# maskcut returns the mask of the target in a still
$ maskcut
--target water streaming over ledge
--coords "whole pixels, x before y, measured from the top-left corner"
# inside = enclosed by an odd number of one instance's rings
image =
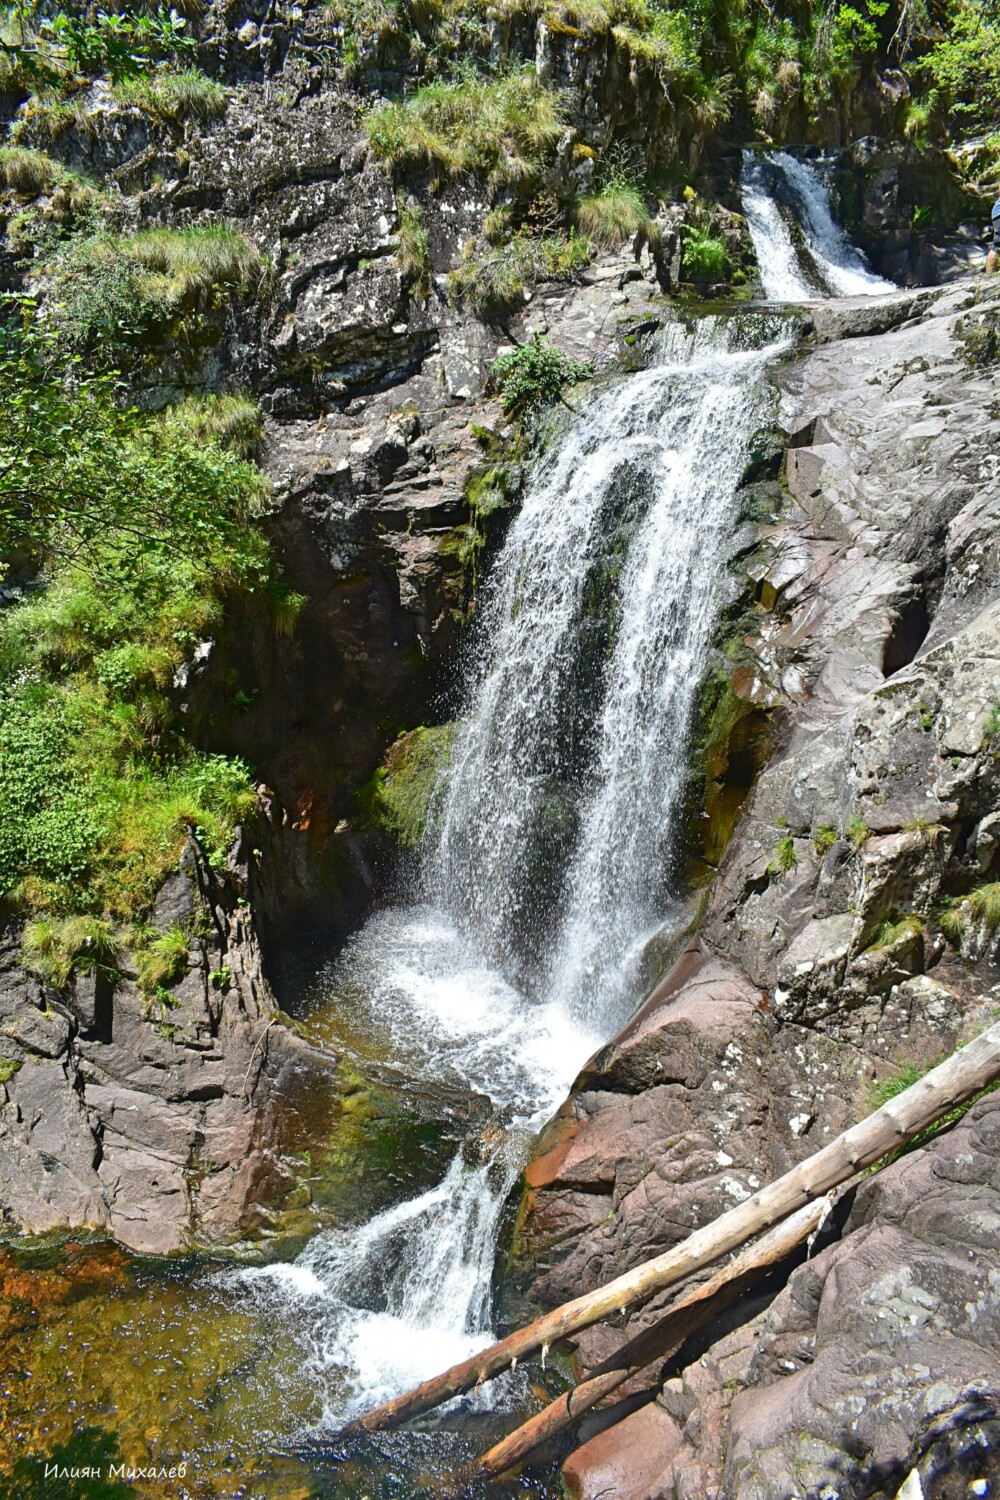
[[[641,999],[643,947],[667,908],[691,717],[717,613],[738,485],[771,395],[764,375],[783,334],[779,317],[767,313],[667,327],[653,366],[593,395],[538,468],[484,593],[460,728],[435,813],[417,904],[378,912],[325,973],[322,989],[353,1009],[353,1026],[375,1035],[388,1064],[413,1081],[440,1082],[488,1100],[489,1122],[471,1131],[441,1183],[353,1229],[322,1232],[292,1264],[226,1273],[225,1283],[264,1306],[299,1349],[317,1399],[311,1429],[318,1434],[491,1341],[491,1273],[503,1207],[521,1167],[527,1140],[564,1097],[579,1067]]]
[[[893,284],[872,273],[859,253],[833,219],[828,193],[816,166],[785,151],[763,152],[744,150],[741,179],[742,203],[757,257],[764,293],[769,299],[796,302],[829,297],[872,295],[893,290]]]

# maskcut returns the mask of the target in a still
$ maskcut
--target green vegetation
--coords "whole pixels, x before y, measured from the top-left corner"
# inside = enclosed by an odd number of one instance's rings
[[[228,224],[215,224],[181,229],[153,229],[130,236],[99,234],[75,242],[57,257],[50,270],[54,320],[69,345],[97,364],[120,363],[129,348],[172,334],[189,342],[204,334],[211,315],[226,306],[233,296],[252,297],[268,283],[269,264],[250,242]]]
[[[238,393],[219,396],[194,395],[167,409],[159,418],[165,433],[175,429],[199,444],[216,445],[246,460],[257,459],[263,439],[263,420],[259,404],[253,396]]]
[[[963,901],[952,897],[944,903],[937,914],[938,923],[947,941],[956,948],[960,948],[969,920],[968,911]]]
[[[178,9],[165,6],[131,8],[131,13],[88,6],[54,7],[43,0],[21,0],[5,7],[0,27],[0,88],[27,93],[33,89],[70,90],[93,76],[104,75],[115,81],[141,76],[166,60],[177,58],[193,49],[196,40],[186,32],[187,21]]]
[[[923,935],[923,922],[918,914],[910,913],[897,920],[885,920],[877,927],[868,947],[875,950],[890,948],[903,941],[910,941]]]
[[[10,1081],[23,1065],[21,1060],[11,1059],[0,1056],[0,1087],[4,1086]]]
[[[402,847],[411,850],[418,848],[423,839],[431,813],[434,793],[450,757],[455,731],[453,723],[434,727],[419,727],[400,736],[390,749],[383,764],[367,788],[363,798],[367,815],[390,832]]]
[[[0,148],[0,184],[25,197],[36,197],[51,190],[59,179],[61,169],[44,153],[24,147],[8,146]]]
[[[812,832],[812,841],[817,854],[822,857],[831,849],[838,839],[837,830],[831,825],[820,825]]]
[[[400,221],[397,260],[404,283],[424,298],[428,295],[430,282],[429,239],[419,204],[406,202],[399,205]]]
[[[798,867],[798,861],[794,838],[790,835],[786,835],[777,841],[774,848],[772,859],[769,869],[775,873],[789,873]]]
[[[164,987],[176,982],[186,971],[189,965],[189,935],[175,922],[162,933],[143,934],[147,939],[138,950],[136,958],[137,977],[144,992],[154,996]]]
[[[375,156],[396,172],[411,168],[428,170],[440,183],[466,175],[480,176],[493,188],[508,187],[527,188],[538,181],[544,161],[554,149],[565,126],[565,107],[559,95],[543,87],[532,69],[508,72],[488,81],[470,72],[453,82],[433,82],[418,89],[412,98],[376,108],[366,119],[366,129]]]
[[[462,301],[481,317],[492,318],[511,311],[523,302],[525,292],[541,279],[572,281],[590,261],[590,251],[586,240],[575,234],[566,237],[550,235],[535,238],[519,233],[508,243],[481,255],[475,255],[475,241],[470,243],[466,257],[448,276],[449,295],[456,301]]]
[[[860,851],[867,842],[870,836],[870,828],[859,815],[852,815],[847,821],[844,830],[845,836],[855,851]]]
[[[953,897],[944,902],[937,914],[938,923],[946,939],[956,948],[960,949],[964,938],[973,922],[981,923],[990,937],[1000,931],[1000,880],[982,884],[964,897]]]
[[[261,496],[260,473],[208,435],[196,439],[181,420],[150,418],[119,404],[116,379],[86,373],[78,360],[64,358],[55,335],[39,327],[28,304],[0,330],[0,557],[42,567],[44,585],[0,617],[0,898],[59,923],[30,931],[33,960],[53,973],[90,956],[112,964],[106,929],[63,924],[63,917],[129,922],[142,915],[193,829],[211,859],[222,860],[237,823],[255,803],[249,772],[240,761],[199,752],[188,743],[169,688],[200,640],[217,630],[227,603],[257,595],[265,609],[277,593],[270,550],[253,521]]]
[[[204,124],[221,116],[226,111],[228,95],[224,86],[195,69],[185,69],[178,71],[161,70],[150,76],[129,78],[116,85],[115,96],[119,103],[133,105],[156,119],[178,124],[188,120]]]
[[[868,1111],[872,1112],[883,1107],[915,1084],[946,1059],[940,1058],[929,1062],[903,1064],[897,1071],[874,1085],[869,1094]],[[1000,1083],[995,1083],[980,1091],[964,1103],[941,1117],[937,1122],[918,1133],[913,1139],[891,1152],[867,1170],[869,1174],[897,1160],[902,1156],[924,1145],[962,1119],[972,1105],[1000,1087]]]
[[[983,724],[984,739],[991,739],[1000,733],[1000,700],[996,700],[990,707]]]
[[[727,280],[731,269],[728,254],[724,243],[711,235],[707,230],[694,226],[683,226],[682,273],[686,278],[700,284],[708,284]]]
[[[653,240],[655,232],[646,211],[643,195],[635,184],[620,180],[609,182],[600,192],[579,200],[576,207],[576,221],[581,232],[599,251],[617,248],[641,233],[648,240]]]
[[[974,919],[981,922],[992,936],[1000,927],[1000,880],[979,886],[968,897],[969,908]]]
[[[85,915],[60,918],[39,918],[26,925],[22,943],[22,957],[26,966],[54,987],[61,988],[67,983],[72,972],[91,973],[101,970],[110,975],[117,975],[121,961],[116,937],[111,923],[99,917]]]
[[[529,342],[497,358],[492,366],[491,379],[499,393],[502,407],[507,415],[522,416],[559,400],[565,387],[591,377],[593,373],[592,367],[569,356],[536,332]]]

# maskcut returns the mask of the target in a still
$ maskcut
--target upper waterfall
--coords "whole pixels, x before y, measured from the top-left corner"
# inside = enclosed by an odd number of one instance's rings
[[[557,450],[543,463],[494,570],[483,605],[478,662],[443,794],[437,839],[426,860],[427,893],[472,932],[490,960],[535,998],[550,997],[605,1032],[619,1023],[636,995],[638,953],[661,912],[670,874],[686,765],[687,732],[714,621],[734,494],[761,409],[760,377],[767,353],[738,346],[747,326],[705,319],[691,332],[679,323],[666,329],[656,365],[590,400]]]
[[[741,180],[743,207],[756,254],[764,293],[770,300],[805,301],[828,297],[867,295],[894,290],[893,284],[873,274],[833,218],[828,193],[815,167],[785,151],[761,152],[744,150]]]

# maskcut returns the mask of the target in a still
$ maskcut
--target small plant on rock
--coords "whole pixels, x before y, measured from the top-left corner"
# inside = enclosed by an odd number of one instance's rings
[[[831,825],[820,825],[813,831],[812,840],[816,853],[822,857],[831,849],[838,839],[837,830]]]
[[[413,202],[400,204],[399,243],[396,256],[403,281],[422,297],[426,297],[429,290],[430,274],[429,238],[420,206]]]
[[[144,937],[136,952],[136,972],[141,987],[147,994],[155,996],[166,986],[175,982],[185,973],[189,965],[189,936],[178,924],[174,922],[163,932],[149,938]]]
[[[776,873],[788,873],[797,868],[798,860],[794,839],[790,834],[778,840],[775,845],[771,864],[769,868]]]
[[[885,949],[893,947],[899,942],[911,940],[923,934],[923,922],[918,914],[911,913],[895,921],[888,919],[880,923],[875,932],[869,945],[870,949]]]
[[[100,918],[85,916],[73,916],[61,919],[39,918],[29,923],[25,929],[22,944],[22,958],[26,967],[56,988],[63,989],[74,972],[89,973],[101,968],[110,975],[117,975],[121,960],[115,934],[110,923]]]
[[[956,948],[960,948],[965,933],[969,924],[969,913],[965,902],[957,898],[951,898],[942,905],[937,914],[938,923],[947,941]]]
[[[655,235],[655,231],[647,213],[643,196],[638,186],[630,182],[613,180],[597,193],[579,200],[576,207],[576,221],[581,232],[598,250],[609,250],[618,248],[641,232],[650,241]]]
[[[862,849],[870,836],[870,828],[859,815],[852,815],[848,820],[845,826],[845,835],[855,851]]]
[[[982,922],[989,934],[995,934],[1000,927],[1000,880],[981,885],[969,895],[969,907],[973,917]]]
[[[682,273],[685,278],[700,284],[710,284],[727,280],[731,269],[727,250],[724,243],[705,230],[692,226],[684,226],[684,244],[682,254]]]
[[[150,77],[137,77],[120,83],[115,89],[115,96],[119,103],[133,105],[153,118],[179,124],[189,120],[204,124],[221,116],[226,111],[228,96],[226,87],[195,69],[176,71],[161,71]]]
[[[564,387],[592,377],[593,367],[589,364],[576,360],[536,333],[529,342],[497,358],[491,368],[491,380],[499,393],[502,407],[507,415],[520,416],[540,407],[552,404],[561,399]]]

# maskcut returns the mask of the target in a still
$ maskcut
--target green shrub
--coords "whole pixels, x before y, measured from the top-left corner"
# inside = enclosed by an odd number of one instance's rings
[[[177,8],[146,6],[135,14],[86,6],[54,6],[34,0],[23,0],[17,5],[6,8],[0,33],[3,41],[3,81],[7,87],[67,90],[78,86],[89,77],[103,74],[115,81],[140,76],[163,61],[192,51],[196,40],[185,32],[187,21]]]
[[[869,945],[871,949],[887,949],[904,940],[909,941],[923,934],[923,920],[916,914],[909,914],[895,921],[886,920],[879,924]]]
[[[381,106],[369,113],[365,125],[374,155],[398,173],[425,168],[445,181],[476,174],[493,187],[528,188],[537,181],[565,126],[565,105],[560,95],[544,87],[531,68],[486,80],[469,73],[457,81],[427,83],[408,100]]]
[[[194,68],[176,72],[163,71],[148,77],[140,77],[121,82],[114,90],[118,102],[139,108],[156,119],[179,123],[189,120],[205,124],[225,114],[229,94],[224,86]]]
[[[590,378],[594,372],[591,365],[576,360],[559,349],[542,336],[536,333],[529,342],[497,358],[491,368],[491,379],[500,396],[501,406],[508,415],[520,416],[559,400],[566,386]]]
[[[56,323],[71,346],[106,366],[119,361],[130,345],[171,332],[192,335],[201,317],[224,305],[233,296],[249,297],[263,290],[269,278],[269,262],[239,233],[226,223],[180,229],[152,229],[132,236],[96,235],[75,244],[54,263],[52,275]]]
[[[848,820],[845,826],[845,836],[856,851],[864,847],[870,836],[870,828],[859,815],[852,815]]]
[[[218,432],[194,436],[179,422],[145,416],[118,405],[118,381],[59,364],[57,345],[30,320],[7,325],[0,351],[0,555],[34,552],[46,560],[45,587],[0,614],[0,897],[28,911],[133,919],[151,901],[193,828],[212,861],[223,860],[235,825],[253,809],[255,799],[249,769],[238,760],[198,752],[185,740],[183,718],[165,692],[200,641],[217,630],[227,602],[257,592],[266,608],[279,591],[269,548],[252,520],[259,492],[258,472],[221,446]]]
[[[682,228],[684,238],[681,265],[683,275],[692,281],[703,284],[725,281],[729,276],[731,268],[725,245],[705,230],[685,224]]]
[[[1000,28],[996,12],[978,4],[956,4],[941,11],[941,24],[933,29],[934,43],[910,65],[917,89],[926,95],[931,107],[957,117],[956,128],[964,133],[971,133],[978,129],[994,127],[1000,108]]]
[[[812,840],[816,852],[822,857],[830,850],[837,841],[838,837],[836,829],[831,825],[820,825],[813,831]]]
[[[779,839],[775,845],[770,868],[777,873],[788,873],[797,868],[798,864],[798,858],[795,848],[795,842],[793,836],[789,835]]]
[[[576,221],[581,232],[597,249],[606,250],[618,248],[641,232],[649,240],[655,232],[646,211],[642,193],[636,186],[622,182],[611,182],[596,194],[580,199],[576,206]]]
[[[953,898],[944,903],[937,914],[939,926],[946,939],[956,948],[960,948],[969,923],[969,912],[964,902]]]

